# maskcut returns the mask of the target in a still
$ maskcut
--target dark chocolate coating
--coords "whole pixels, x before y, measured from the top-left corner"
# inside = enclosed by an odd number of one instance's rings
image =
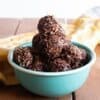
[[[65,59],[71,66],[73,70],[74,69],[80,67],[85,64],[86,59],[87,55],[86,51],[85,50],[78,47],[72,44],[68,45],[70,46],[65,46],[62,51],[61,56],[64,60]]]
[[[35,48],[39,53],[41,55],[44,57],[46,57],[46,59],[53,59],[60,56],[60,54],[62,51],[63,46],[67,45],[67,41],[64,36],[60,34],[56,35],[52,34],[53,35],[49,34],[51,35],[41,35],[40,34],[36,35],[33,39],[32,44],[33,44],[33,48]]]
[[[35,51],[33,47],[32,49],[32,53],[34,58],[33,63],[32,70],[37,71],[47,71],[48,70],[47,65],[44,61],[45,60],[41,59],[41,57],[37,51],[36,50]]]
[[[17,47],[17,49],[16,47],[14,51],[13,58],[14,62],[19,65],[28,69],[31,69],[32,67],[33,60],[34,58],[32,54],[32,48],[30,47]]]
[[[54,59],[53,61],[51,61],[50,65],[51,65],[50,69],[53,73],[54,72],[67,71],[71,69],[71,67],[69,63],[68,63],[64,60],[60,58],[58,58]]]
[[[43,17],[40,19],[37,27],[38,27],[39,33],[43,34],[47,34],[47,33],[51,34],[55,34],[59,32],[60,33],[64,33],[64,30],[63,29],[58,23],[53,16],[48,16],[50,15]]]
[[[41,60],[39,56],[36,55],[35,57],[35,61],[34,59],[32,70],[37,71],[44,71],[44,70],[46,66],[46,64]]]

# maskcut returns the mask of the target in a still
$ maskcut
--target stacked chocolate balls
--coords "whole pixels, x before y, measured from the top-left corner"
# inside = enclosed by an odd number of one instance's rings
[[[77,68],[85,64],[86,64],[87,55],[85,50],[82,49],[72,44],[71,41],[67,40],[65,34],[64,36],[64,31],[63,29],[55,19],[53,16],[46,16],[40,19],[37,27],[38,29],[38,34],[33,37],[32,42],[32,47],[17,47],[14,52],[14,61],[19,65],[28,69],[31,69],[37,71],[54,72],[65,71]]]

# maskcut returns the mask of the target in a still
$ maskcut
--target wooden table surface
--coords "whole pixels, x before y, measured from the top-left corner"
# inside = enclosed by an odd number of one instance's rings
[[[10,86],[6,86],[2,84],[0,84],[0,100],[100,100],[100,45],[98,45],[95,50],[97,55],[97,59],[95,64],[94,64],[92,68],[89,76],[87,80],[83,86],[78,90],[74,93],[61,97],[52,98],[46,97],[42,97],[31,93],[25,89],[20,85]],[[33,19],[14,19],[10,18],[6,19],[4,18],[0,18],[0,38],[9,37],[7,36],[15,35],[23,33],[36,31],[36,25],[38,21],[37,18]],[[60,19],[60,22],[64,22],[64,20],[62,19]]]

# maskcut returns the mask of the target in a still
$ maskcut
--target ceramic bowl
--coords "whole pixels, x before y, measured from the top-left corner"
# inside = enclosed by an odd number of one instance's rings
[[[81,44],[74,42],[72,43],[80,47],[81,48],[85,49],[89,57],[89,61],[86,65],[82,66],[79,68],[63,72],[44,72],[34,71],[27,69],[24,68],[16,64],[13,60],[13,55],[14,49],[9,52],[8,56],[8,60],[9,62],[12,66],[16,75],[16,77],[19,81],[22,86],[33,93],[44,96],[54,97],[58,96],[62,96],[70,93],[77,90],[78,89],[84,84],[89,75],[90,70],[92,65],[94,64],[96,57],[94,51],[93,51],[87,47]],[[28,46],[32,46],[31,42],[29,43],[30,42],[26,43],[19,46],[25,47]]]

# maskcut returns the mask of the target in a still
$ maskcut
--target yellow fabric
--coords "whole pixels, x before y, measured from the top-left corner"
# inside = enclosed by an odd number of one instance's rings
[[[13,69],[8,62],[7,58],[9,50],[12,49],[17,46],[23,43],[31,41],[33,37],[35,34],[32,32],[28,33],[26,33],[14,36],[8,37],[9,38],[0,39],[0,80],[6,85],[13,85],[18,84],[18,82],[15,77],[13,70]]]

